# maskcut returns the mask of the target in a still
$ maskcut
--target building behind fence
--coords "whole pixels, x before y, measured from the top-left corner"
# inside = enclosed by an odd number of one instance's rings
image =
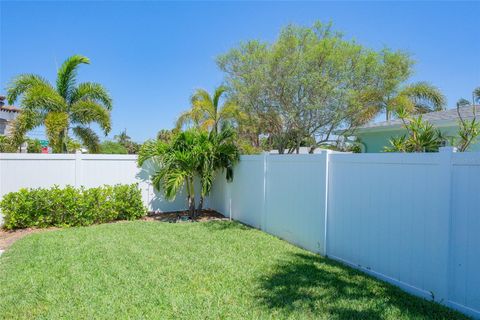
[[[219,174],[206,205],[235,219],[270,233],[309,250],[343,262],[396,285],[413,294],[445,304],[480,319],[480,153],[453,153],[451,149],[445,148],[439,153],[403,154],[352,154],[327,152],[313,155],[273,155],[243,156],[235,169],[234,181],[229,183]],[[138,182],[146,204],[152,210],[170,211],[186,209],[184,197],[180,194],[174,203],[166,202],[152,187],[148,178],[154,167],[149,165],[141,169],[137,168],[135,156],[105,155],[60,155],[0,154],[0,196],[23,187],[42,187],[67,184],[90,187],[105,184]]]

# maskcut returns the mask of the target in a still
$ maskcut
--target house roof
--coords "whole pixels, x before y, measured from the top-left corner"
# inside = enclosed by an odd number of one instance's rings
[[[447,126],[456,124],[459,118],[456,108],[440,111],[432,112],[421,115],[423,120],[431,123],[438,126]],[[389,121],[375,122],[366,124],[357,128],[357,132],[382,131],[400,128],[403,124],[402,119],[394,119]],[[472,106],[466,106],[459,109],[461,115],[463,119],[473,119],[473,110]],[[475,105],[476,115],[480,118],[480,105]]]
[[[1,111],[12,112],[20,112],[20,109],[14,106],[5,106],[4,103],[5,99],[6,101],[6,97],[1,95],[0,96],[0,109]]]

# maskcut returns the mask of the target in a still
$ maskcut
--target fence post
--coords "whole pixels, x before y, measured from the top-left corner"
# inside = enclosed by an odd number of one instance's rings
[[[323,244],[324,246],[322,254],[323,256],[327,256],[328,252],[327,252],[328,230],[328,212],[329,190],[329,168],[330,154],[333,152],[330,150],[325,150],[324,154],[325,158],[325,182],[324,180],[325,187],[324,200],[325,198],[324,211],[324,233]]]
[[[441,290],[435,294],[435,300],[444,302],[448,301],[448,296],[450,276],[450,250],[451,238],[452,210],[452,157],[454,152],[456,152],[456,148],[448,146],[450,147],[442,147],[439,149],[440,161],[440,174],[442,175],[443,183],[442,198],[444,202],[441,219],[441,228],[444,233],[442,240],[438,247],[442,250],[441,273],[440,275],[442,280]]]
[[[266,231],[267,216],[267,194],[268,172],[268,165],[269,153],[264,151],[263,156],[263,190],[262,209],[262,213],[260,229],[264,231]]]
[[[75,187],[81,187],[83,184],[83,171],[82,164],[83,166],[82,159],[82,155],[81,151],[77,151],[75,154]]]

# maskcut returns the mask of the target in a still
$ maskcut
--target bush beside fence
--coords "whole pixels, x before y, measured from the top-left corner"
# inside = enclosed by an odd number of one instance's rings
[[[49,188],[22,189],[17,192],[12,192],[5,195],[0,203],[0,208],[4,216],[4,228],[13,229],[33,227],[66,226],[82,226],[118,220],[131,220],[139,218],[146,214],[146,209],[143,204],[141,192],[136,184],[126,185],[104,186],[93,188],[77,188],[70,186],[63,188],[56,186]]]

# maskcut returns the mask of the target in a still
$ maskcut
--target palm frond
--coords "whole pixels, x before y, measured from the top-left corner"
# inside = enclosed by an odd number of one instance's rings
[[[101,84],[92,82],[85,82],[80,84],[75,88],[74,88],[70,100],[71,104],[81,100],[88,100],[103,104],[106,109],[111,110],[112,108],[112,100],[108,92]]]
[[[78,126],[77,126],[72,129],[73,132],[78,138],[82,143],[82,144],[88,148],[89,152],[94,153],[98,153],[100,150],[100,141],[98,135],[91,129],[86,127]]]
[[[55,89],[48,84],[38,84],[28,88],[23,94],[21,103],[24,109],[38,110],[44,113],[51,112],[60,112],[65,111],[67,107],[65,101],[55,90]]]
[[[399,95],[409,97],[415,106],[415,113],[422,113],[434,111],[439,111],[444,109],[446,104],[446,99],[445,97],[438,88],[426,82],[416,82],[418,83],[411,84],[407,86],[401,91]]]
[[[474,91],[473,93],[474,97],[475,103],[480,103],[480,87],[477,87]]]
[[[17,100],[19,96],[23,94],[30,88],[37,85],[46,86],[50,86],[47,80],[37,75],[33,74],[23,74],[13,79],[13,80],[7,87],[7,99],[9,104],[13,104]]]
[[[46,133],[48,137],[50,145],[53,147],[53,153],[59,153],[63,152],[66,148],[66,141],[68,126],[69,126],[68,115],[66,112],[49,112],[45,118],[44,124],[46,129]]]
[[[69,100],[70,96],[74,89],[76,81],[77,69],[80,64],[89,64],[90,60],[86,57],[79,55],[73,55],[64,61],[57,73],[57,79],[56,83],[58,92],[65,100]]]
[[[227,91],[227,87],[225,86],[220,86],[218,87],[217,87],[214,93],[213,99],[212,103],[214,107],[218,110],[219,102],[220,99],[223,94]]]
[[[94,122],[100,125],[106,136],[110,132],[111,128],[111,124],[110,113],[105,107],[92,100],[81,100],[74,103],[71,107],[71,112],[72,122],[81,124],[86,125]]]
[[[456,104],[456,107],[459,108],[471,105],[470,101],[467,100],[463,98],[462,98],[458,100]]]

